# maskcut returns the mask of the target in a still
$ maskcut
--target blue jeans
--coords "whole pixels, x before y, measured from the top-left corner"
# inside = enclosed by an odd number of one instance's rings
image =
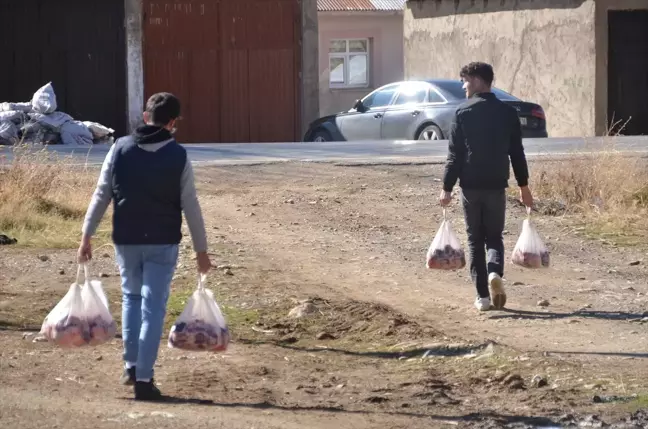
[[[177,263],[179,250],[178,245],[116,245],[116,251],[122,282],[123,305],[122,312],[122,330],[124,346],[124,362],[136,364],[136,379],[141,380],[147,380],[152,378],[154,365],[157,357],[164,326],[164,321],[171,283]]]

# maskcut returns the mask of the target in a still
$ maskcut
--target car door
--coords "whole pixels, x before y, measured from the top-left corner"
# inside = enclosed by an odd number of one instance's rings
[[[385,112],[381,126],[381,138],[390,140],[409,139],[411,134],[413,133],[412,129],[418,121],[426,103],[428,102],[428,94],[430,89],[430,85],[424,82],[405,82],[400,84],[397,93],[393,102]]]
[[[358,140],[377,140],[381,138],[381,123],[385,112],[393,99],[399,84],[391,84],[374,91],[362,100],[365,111],[361,112],[353,110],[346,114],[339,127],[343,136],[347,141]]]

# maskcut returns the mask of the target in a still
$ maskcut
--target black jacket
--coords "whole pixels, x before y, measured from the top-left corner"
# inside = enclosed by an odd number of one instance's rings
[[[443,183],[444,190],[450,192],[458,180],[461,187],[465,189],[477,189],[494,190],[507,188],[510,175],[510,165],[512,164],[517,183],[522,187],[528,184],[528,168],[522,142],[521,127],[518,115],[514,108],[501,101],[492,93],[482,93],[475,95],[457,109],[451,129],[449,141],[449,150]]]
[[[131,244],[178,244],[182,237],[181,228],[182,220],[181,185],[182,176],[187,160],[186,150],[176,142],[166,129],[152,126],[144,126],[139,128],[130,136],[119,139],[115,144],[112,175],[112,185],[114,200],[113,231],[113,239],[116,244],[126,245]],[[167,142],[155,151],[149,151],[139,146],[161,144]]]

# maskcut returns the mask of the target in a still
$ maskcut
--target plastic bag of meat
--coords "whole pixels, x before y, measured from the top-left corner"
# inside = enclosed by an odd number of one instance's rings
[[[87,266],[84,267],[86,278],[86,282],[81,292],[84,305],[84,317],[88,320],[89,336],[88,345],[99,345],[109,341],[116,335],[116,324],[109,310],[107,298],[103,290],[101,282],[97,280],[89,280],[89,276]]]
[[[212,291],[204,287],[205,276],[201,274],[198,287],[189,300],[185,308],[169,332],[168,347],[192,351],[206,351],[217,352],[226,350],[230,340],[230,336],[224,316],[214,298]]]
[[[96,345],[104,343],[114,337],[116,329],[116,325],[108,309],[107,300],[99,282],[89,280],[88,267],[84,266],[86,277],[86,284],[82,287],[79,282],[81,271],[80,266],[77,275],[77,280],[71,286],[68,292],[47,316],[44,321],[41,330],[41,334],[50,341],[63,348],[71,348],[89,345]]]
[[[523,222],[522,231],[513,251],[511,260],[513,264],[526,268],[536,269],[537,268],[547,268],[550,264],[550,260],[549,251],[532,223],[530,214],[531,210],[527,208],[528,217]]]
[[[452,270],[456,270],[465,267],[466,263],[465,253],[452,227],[450,222],[446,217],[446,212],[444,209],[443,221],[427,252],[427,268],[431,269]]]
[[[34,112],[45,114],[53,113],[57,108],[57,99],[51,82],[49,82],[34,93],[31,104]]]
[[[80,347],[87,344],[89,339],[89,327],[87,321],[84,316],[84,306],[81,293],[81,286],[76,282],[71,285],[68,292],[47,316],[42,324],[41,333],[48,341],[52,342],[61,347],[65,348]]]

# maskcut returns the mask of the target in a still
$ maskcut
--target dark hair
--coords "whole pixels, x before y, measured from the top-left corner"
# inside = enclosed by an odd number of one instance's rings
[[[149,98],[146,104],[146,111],[150,116],[150,121],[154,124],[160,126],[164,126],[173,120],[176,119],[180,116],[180,102],[178,98],[171,93],[161,92],[153,95]]]
[[[494,74],[493,67],[489,64],[481,62],[472,62],[461,68],[460,74],[460,78],[469,77],[477,77],[483,80],[488,86],[492,85],[494,78]]]

